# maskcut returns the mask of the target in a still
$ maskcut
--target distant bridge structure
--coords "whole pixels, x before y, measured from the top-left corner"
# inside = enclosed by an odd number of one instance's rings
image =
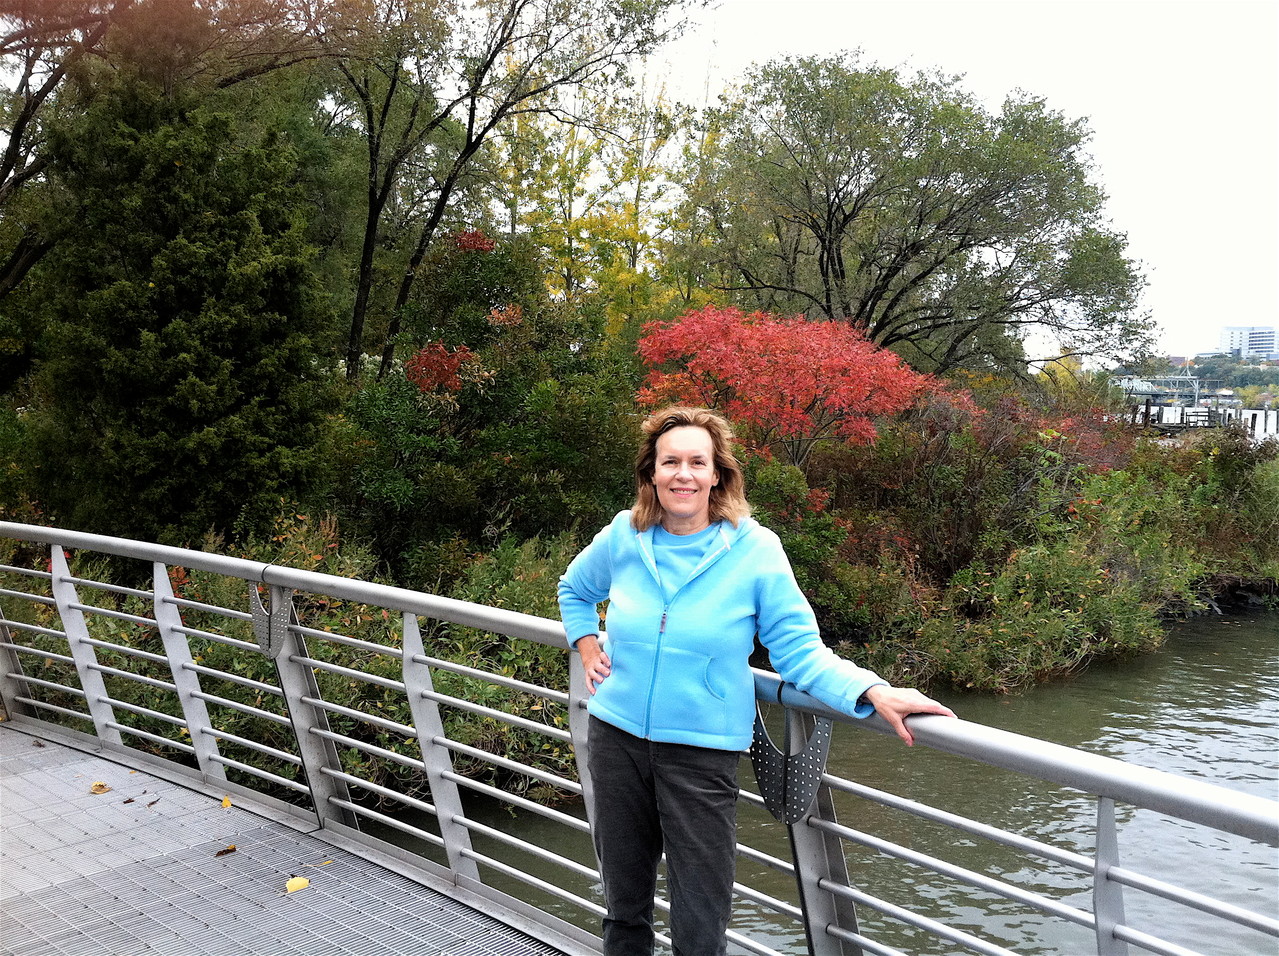
[[[1124,391],[1125,395],[1131,399],[1142,401],[1150,399],[1152,403],[1161,405],[1178,404],[1197,405],[1202,399],[1215,393],[1221,386],[1221,380],[1206,380],[1188,375],[1157,376],[1156,377],[1118,376],[1110,377],[1111,385]]]

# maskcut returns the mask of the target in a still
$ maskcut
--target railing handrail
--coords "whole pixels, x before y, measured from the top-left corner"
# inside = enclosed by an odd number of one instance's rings
[[[1145,807],[1173,817],[1279,847],[1279,802],[1061,745],[964,720],[918,714],[908,719],[917,742],[927,747],[1121,802]],[[493,629],[548,645],[568,648],[561,622],[505,609],[494,608],[413,590],[279,565],[121,538],[10,522],[0,522],[0,536],[68,548],[77,548],[208,571],[266,584],[383,606],[470,627]],[[782,685],[776,674],[755,670],[756,695],[759,700],[778,701],[790,708],[852,724],[854,720],[790,685]],[[860,723],[882,733],[893,733],[884,722],[874,717]]]
[[[515,611],[488,607],[424,592],[329,574],[211,553],[96,534],[0,521],[0,537],[77,549],[83,549],[210,572],[275,586],[331,595],[352,601],[375,604],[485,630],[499,620],[513,635],[567,649],[567,640],[560,622]]]

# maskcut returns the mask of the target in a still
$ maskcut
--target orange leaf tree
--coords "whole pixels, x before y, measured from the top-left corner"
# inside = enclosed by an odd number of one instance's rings
[[[647,324],[637,347],[650,372],[639,398],[646,405],[676,402],[714,407],[749,432],[758,445],[803,469],[815,447],[823,442],[870,443],[876,436],[875,420],[909,409],[924,392],[935,387],[935,379],[912,371],[897,355],[870,342],[862,332],[842,322],[808,320],[713,306],[689,312],[672,320]]]

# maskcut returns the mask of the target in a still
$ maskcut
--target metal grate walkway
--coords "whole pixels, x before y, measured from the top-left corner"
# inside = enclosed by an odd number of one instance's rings
[[[0,725],[0,951],[9,956],[33,954],[175,954],[262,954],[266,956],[321,956],[325,954],[438,954],[442,956],[556,956],[560,951],[436,891],[312,837],[159,778],[55,743],[43,741]],[[307,888],[286,894],[286,882],[295,874],[311,881]],[[111,789],[101,793],[90,792],[99,781]]]

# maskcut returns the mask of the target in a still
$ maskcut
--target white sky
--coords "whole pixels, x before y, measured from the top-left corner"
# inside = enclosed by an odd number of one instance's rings
[[[1114,228],[1128,235],[1130,256],[1141,261],[1149,283],[1142,300],[1163,331],[1162,349],[1185,356],[1217,347],[1221,325],[1279,325],[1279,2],[1272,0],[721,0],[716,7],[696,14],[697,27],[667,49],[663,58],[673,64],[667,86],[674,97],[700,106],[753,64],[784,55],[822,55],[861,48],[865,62],[965,75],[964,86],[996,110],[1014,88],[1046,98],[1048,106],[1071,118],[1086,117],[1094,134],[1091,148]]]

